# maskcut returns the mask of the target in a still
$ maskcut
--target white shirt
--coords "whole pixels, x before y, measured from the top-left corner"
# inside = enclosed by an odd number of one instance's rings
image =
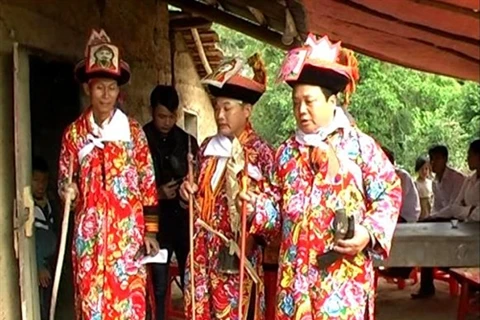
[[[460,192],[463,184],[465,180],[465,176],[461,173],[449,167],[446,167],[443,176],[440,182],[436,177],[433,183],[433,188],[434,200],[432,212],[431,216],[444,217],[452,217],[446,214],[450,211],[445,209],[452,205],[456,199]]]
[[[399,177],[401,181],[402,193],[402,203],[400,211],[400,216],[408,222],[417,222],[421,211],[419,195],[417,190],[413,179],[408,172],[400,168],[396,168],[396,172]]]
[[[439,217],[447,217],[445,218],[453,217],[461,220],[472,221],[480,221],[480,178],[478,178],[476,173],[470,176],[471,177],[466,178],[462,186],[458,195],[452,204],[437,212],[432,216]]]
[[[427,178],[425,180],[421,180],[417,179],[415,182],[416,187],[420,198],[431,198],[433,194],[432,187],[433,189],[433,182],[431,179]]]

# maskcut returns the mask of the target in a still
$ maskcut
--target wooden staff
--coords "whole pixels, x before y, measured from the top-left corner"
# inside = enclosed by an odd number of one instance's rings
[[[57,262],[52,292],[50,311],[50,320],[54,320],[55,316],[56,306],[58,296],[58,292],[61,275],[63,266],[67,236],[69,225],[69,220],[72,200],[74,192],[71,186],[73,179],[73,155],[70,156],[68,179],[68,185],[67,192],[65,196],[65,202],[63,216],[63,220],[62,224],[60,245]]]
[[[240,265],[239,296],[239,320],[243,320],[243,294],[244,288],[245,266],[246,255],[247,221],[247,202],[243,200],[241,211],[241,228],[240,261]],[[245,150],[245,163],[243,175],[242,180],[242,190],[245,194],[247,192],[248,178],[248,160],[247,153]]]
[[[190,278],[191,284],[190,289],[192,309],[192,319],[195,320],[196,316],[195,286],[194,265],[194,199],[192,194],[189,194],[189,223],[190,257]],[[189,136],[188,145],[188,178],[190,186],[192,187],[194,183],[194,174],[193,161],[194,159],[191,148],[191,139]]]

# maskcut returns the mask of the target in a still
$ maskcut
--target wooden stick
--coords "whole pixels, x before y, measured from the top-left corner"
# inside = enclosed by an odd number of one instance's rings
[[[245,266],[246,254],[247,222],[247,205],[246,201],[243,201],[242,204],[241,228],[240,259],[239,299],[239,320],[243,320],[243,296],[244,286]],[[245,161],[244,170],[242,178],[242,191],[246,193],[247,192],[248,178],[248,160],[247,153],[245,150]]]
[[[194,271],[195,273],[194,264],[194,202],[194,198],[191,193],[189,196],[189,223],[190,257],[190,278],[191,284],[190,288],[192,311],[192,320],[196,319],[195,283],[195,278]],[[194,173],[193,162],[194,158],[192,152],[191,139],[189,136],[188,145],[188,177],[190,186],[193,186],[194,182]]]
[[[217,236],[228,245],[233,245],[233,250],[236,255],[240,259],[241,254],[240,253],[240,249],[235,241],[229,239],[224,235],[211,227],[206,222],[199,218],[199,219],[196,220],[196,224],[203,228],[209,232]],[[250,261],[246,260],[245,263],[245,268],[247,272],[252,279],[255,284],[260,284],[263,282],[262,281],[256,272],[253,266]]]
[[[71,186],[73,179],[73,155],[70,156],[68,179],[68,185],[67,192],[65,198],[65,202],[63,216],[60,245],[59,250],[54,280],[52,292],[50,311],[50,320],[54,320],[55,318],[56,305],[58,298],[58,291],[60,282],[64,259],[67,236],[69,225],[69,221],[71,206],[72,199],[74,191],[70,186]]]
[[[192,36],[195,44],[197,48],[197,50],[203,66],[207,74],[207,75],[212,73],[212,69],[211,68],[208,60],[205,54],[205,53],[201,39],[199,34],[197,28],[192,28],[191,31]]]

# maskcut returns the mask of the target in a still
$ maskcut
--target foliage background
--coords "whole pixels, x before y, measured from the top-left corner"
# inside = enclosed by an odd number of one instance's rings
[[[460,81],[455,79],[416,71],[387,63],[358,54],[361,79],[348,109],[361,129],[372,136],[379,142],[395,152],[397,163],[412,173],[415,161],[418,156],[426,154],[429,147],[434,144],[445,144],[450,150],[450,163],[455,167],[467,172],[465,157],[468,145],[472,140],[480,137],[480,87],[477,83]],[[279,68],[286,52],[219,25],[213,25],[220,37],[220,47],[227,56],[240,55],[247,57],[256,52],[260,52],[266,64],[269,78],[267,91],[255,108],[252,122],[258,133],[276,147],[294,131],[295,124],[291,108],[291,91],[287,85],[275,83]]]

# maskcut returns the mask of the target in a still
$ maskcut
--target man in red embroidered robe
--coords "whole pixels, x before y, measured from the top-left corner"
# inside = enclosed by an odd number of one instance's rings
[[[140,125],[115,107],[119,92],[119,86],[128,82],[130,75],[129,66],[117,56],[112,57],[116,69],[108,68],[101,70],[97,66],[93,69],[88,66],[94,61],[90,47],[102,44],[111,47],[110,40],[103,30],[99,32],[93,31],[86,49],[86,58],[77,65],[75,71],[77,79],[84,84],[85,90],[90,99],[91,106],[74,122],[64,132],[59,163],[59,189],[63,199],[68,188],[75,190],[74,197],[75,224],[73,239],[73,259],[76,319],[89,320],[144,320],[146,312],[146,270],[136,259],[137,254],[145,243],[147,253],[156,253],[158,246],[155,237],[158,227],[155,207],[157,203],[157,196],[152,161],[145,136]],[[69,166],[73,162],[73,185],[68,185]]]
[[[344,93],[347,101],[358,77],[356,62],[352,52],[340,49],[340,43],[332,44],[326,36],[320,39],[311,34],[303,47],[294,49],[289,52],[281,73],[281,79],[292,87],[293,110],[297,125],[297,132],[281,145],[276,155],[271,188],[265,194],[242,193],[241,198],[250,202],[251,213],[255,213],[252,225],[257,230],[269,230],[281,218],[282,228],[276,300],[276,320],[304,319],[309,320],[374,320],[374,286],[373,255],[387,258],[401,203],[401,185],[393,167],[374,140],[352,125],[352,121],[337,104],[337,93]]]
[[[254,296],[252,276],[263,279],[262,264],[262,246],[273,234],[260,237],[247,229],[248,236],[246,254],[249,266],[249,274],[245,273],[244,291],[240,293],[239,282],[239,260],[230,250],[240,242],[240,232],[241,210],[236,202],[240,189],[240,180],[248,171],[249,189],[262,191],[268,182],[266,178],[273,160],[273,150],[253,130],[249,121],[253,106],[265,91],[266,85],[266,75],[264,66],[258,55],[254,55],[248,62],[255,72],[254,80],[241,76],[237,73],[222,79],[204,79],[204,83],[208,84],[209,91],[214,97],[215,118],[218,126],[218,134],[207,139],[200,148],[198,156],[199,175],[197,184],[191,185],[187,182],[181,185],[180,194],[186,202],[190,194],[196,193],[195,219],[204,223],[195,225],[195,244],[190,254],[194,255],[194,270],[193,281],[195,296],[191,297],[192,275],[187,264],[185,279],[185,308],[187,319],[192,319],[192,299],[195,299],[195,315],[197,320],[228,319],[239,319],[239,297],[243,294],[242,318],[246,319],[249,310],[256,320],[264,319],[263,287],[260,282],[255,288]],[[228,238],[233,244],[228,245],[220,236]],[[221,82],[220,87],[212,84]],[[250,305],[251,299],[256,301]]]

